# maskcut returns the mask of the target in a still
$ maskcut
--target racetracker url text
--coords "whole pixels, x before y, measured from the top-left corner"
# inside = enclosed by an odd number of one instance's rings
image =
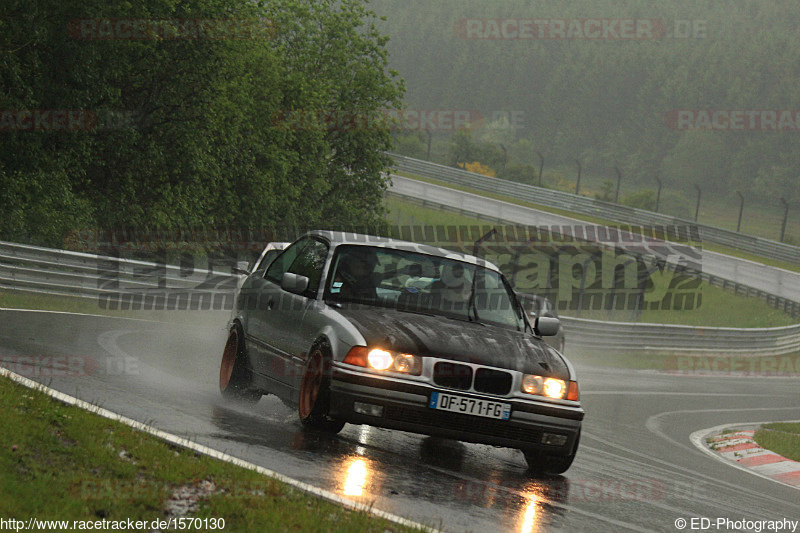
[[[32,517],[26,521],[13,518],[0,518],[0,530],[11,530],[19,532],[25,530],[34,531],[38,530],[69,531],[85,531],[89,530],[110,531],[163,530],[223,530],[225,526],[225,518],[193,518],[185,517],[181,518],[157,519],[147,521],[130,519],[122,520],[108,520],[104,519],[91,521],[73,520],[42,520]]]

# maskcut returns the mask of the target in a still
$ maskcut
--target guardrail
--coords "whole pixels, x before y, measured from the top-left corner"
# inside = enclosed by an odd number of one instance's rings
[[[96,299],[100,309],[160,310],[183,309],[232,309],[239,276],[232,272],[136,260],[10,243],[0,242],[0,288],[35,293]]]
[[[234,274],[205,269],[189,271],[177,266],[0,242],[0,289],[97,299],[99,309],[152,310],[192,309],[199,310],[232,310],[234,294],[241,277]],[[650,351],[683,355],[735,354],[750,355],[783,355],[800,351],[800,325],[777,328],[753,329],[719,328],[598,321],[562,316],[567,334],[567,349],[602,350],[639,353]]]
[[[609,323],[602,321],[570,317],[561,317],[565,330],[568,349],[585,351],[600,350],[613,350],[618,352],[653,353],[700,356],[749,356],[753,355],[770,356],[786,355],[800,351],[800,325],[761,329],[648,324],[644,323]]]
[[[409,172],[445,182],[469,187],[477,190],[501,194],[533,203],[623,223],[654,226],[695,226],[700,229],[703,239],[768,258],[800,264],[800,247],[703,224],[680,218],[594,199],[578,195],[492,177],[396,154],[388,153],[394,160],[396,170]]]

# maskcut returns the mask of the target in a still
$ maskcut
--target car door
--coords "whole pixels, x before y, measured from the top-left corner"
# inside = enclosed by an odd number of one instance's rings
[[[259,292],[261,301],[253,316],[256,320],[251,320],[251,328],[257,344],[261,345],[264,355],[257,371],[284,385],[292,383],[302,364],[302,360],[313,339],[306,339],[302,327],[307,310],[312,307],[320,282],[329,246],[321,240],[310,237],[301,240],[285,250],[267,269]],[[286,272],[302,275],[309,278],[309,286],[303,294],[294,294],[280,288],[281,279]]]
[[[256,373],[273,379],[281,373],[280,366],[281,359],[277,352],[278,343],[274,334],[275,328],[270,322],[275,319],[274,309],[280,307],[283,296],[280,286],[280,281],[300,252],[308,244],[308,239],[303,239],[291,245],[270,264],[268,269],[255,272],[248,280],[243,291],[244,298],[241,304],[247,314],[246,338],[252,367]]]

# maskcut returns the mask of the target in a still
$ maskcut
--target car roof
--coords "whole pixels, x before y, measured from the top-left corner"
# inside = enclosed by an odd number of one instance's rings
[[[388,237],[384,237],[340,231],[322,230],[311,230],[304,235],[309,236],[315,236],[327,240],[334,247],[341,245],[361,245],[416,252],[438,257],[458,260],[470,264],[482,266],[500,273],[499,267],[490,262],[472,255],[431,245],[417,243]]]

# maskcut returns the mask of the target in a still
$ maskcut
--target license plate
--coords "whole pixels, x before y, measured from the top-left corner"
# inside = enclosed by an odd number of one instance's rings
[[[437,392],[432,392],[430,400],[429,407],[435,409],[471,415],[504,420],[510,419],[511,405],[507,403],[497,402],[465,397]]]

